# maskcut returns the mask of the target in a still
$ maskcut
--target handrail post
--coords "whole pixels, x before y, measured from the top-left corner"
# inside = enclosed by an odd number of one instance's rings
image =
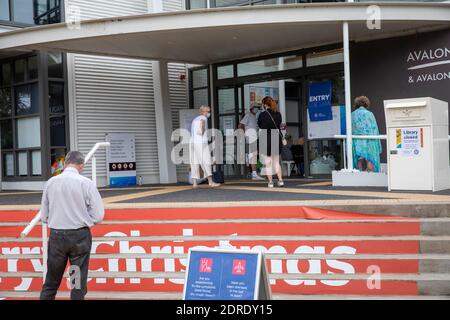
[[[43,265],[43,283],[45,283],[46,276],[47,272],[48,250],[48,243],[47,224],[43,223],[42,224],[42,245]]]
[[[96,167],[96,158],[94,154],[92,157],[92,180],[94,183],[96,187],[97,185],[97,180],[96,176],[97,178]]]

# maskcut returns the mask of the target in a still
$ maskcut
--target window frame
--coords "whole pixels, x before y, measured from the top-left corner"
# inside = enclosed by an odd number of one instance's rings
[[[35,0],[29,0],[33,2],[33,22],[32,24],[20,22],[14,20],[14,0],[8,0],[9,8],[9,20],[4,20],[0,19],[0,25],[10,26],[17,27],[27,27],[41,25],[49,24],[50,23],[40,24],[36,24],[36,19],[45,16],[46,14],[49,15],[54,11],[59,11],[59,21],[52,23],[59,23],[65,21],[65,0],[59,0],[59,8],[58,6],[51,9],[48,9],[50,5],[50,0],[47,0],[47,7],[48,11],[40,15],[39,16],[35,15],[36,9],[36,4]]]
[[[50,153],[52,149],[65,149],[65,154],[70,148],[70,138],[67,77],[67,58],[66,54],[62,53],[62,67],[63,71],[62,78],[48,78],[48,55],[46,51],[39,51],[0,60],[0,64],[8,63],[11,67],[11,77],[9,85],[2,85],[1,88],[10,87],[11,93],[11,115],[7,117],[0,116],[0,120],[7,120],[12,122],[12,135],[13,143],[12,148],[6,149],[0,149],[1,173],[2,181],[9,182],[32,181],[44,181],[51,177],[51,155]],[[40,118],[40,147],[22,148],[17,147],[18,134],[17,129],[17,119],[36,117]],[[15,88],[24,85],[37,83],[38,87],[38,113],[26,115],[17,115],[15,108]],[[20,59],[27,59],[32,56],[37,56],[38,64],[38,77],[31,80],[27,79],[28,73],[26,69],[25,81],[16,83],[14,77],[15,77],[14,62]],[[49,106],[49,87],[50,83],[59,83],[63,84],[63,89],[64,113],[50,113]],[[65,125],[65,146],[51,146],[50,133],[50,121],[51,117],[64,117]],[[36,151],[41,151],[41,175],[33,175],[32,160],[32,153]],[[19,171],[18,156],[20,152],[27,152],[27,176],[19,176]],[[14,176],[7,176],[4,162],[5,154],[13,153],[14,165]]]

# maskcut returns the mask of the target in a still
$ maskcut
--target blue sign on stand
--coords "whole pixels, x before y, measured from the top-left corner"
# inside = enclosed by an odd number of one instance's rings
[[[267,279],[267,274],[265,262],[261,253],[241,250],[203,249],[190,249],[189,252],[188,262],[183,296],[185,300],[247,300],[270,299],[270,286]]]
[[[325,82],[311,83],[310,82],[309,86],[308,111],[311,122],[316,121],[325,121],[332,120],[332,81],[323,81]]]

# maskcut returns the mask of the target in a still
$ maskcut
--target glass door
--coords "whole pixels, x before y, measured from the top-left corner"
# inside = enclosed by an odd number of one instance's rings
[[[316,128],[323,127],[322,134],[322,138],[311,138],[311,128],[308,128],[307,150],[309,175],[315,177],[329,177],[333,170],[344,168],[343,161],[343,155],[342,140],[336,139],[331,135],[325,132],[331,131],[327,127],[331,125],[328,120],[321,123],[318,122],[314,124]],[[309,97],[309,84],[317,82],[331,81],[332,85],[332,104],[334,115],[342,114],[340,107],[345,105],[345,95],[344,78],[343,73],[339,72],[340,73],[322,74],[311,75],[306,77],[306,97]],[[305,105],[305,110],[308,108]],[[308,124],[312,127],[311,123]],[[337,131],[335,134],[339,134]]]

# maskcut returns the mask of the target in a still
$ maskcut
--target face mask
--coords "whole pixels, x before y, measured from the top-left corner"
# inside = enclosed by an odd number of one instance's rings
[[[211,116],[211,113],[207,113],[206,116],[208,118],[212,117]]]

